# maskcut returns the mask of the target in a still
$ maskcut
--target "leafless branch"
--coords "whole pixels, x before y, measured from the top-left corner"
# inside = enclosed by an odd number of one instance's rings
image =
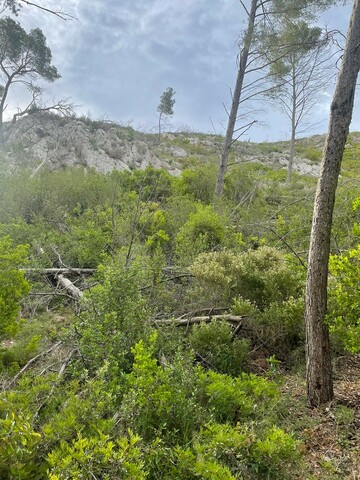
[[[65,21],[70,20],[76,20],[76,17],[68,13],[64,12],[60,10],[54,10],[47,8],[35,3],[31,2],[27,0],[18,0],[21,2],[29,6],[31,6],[56,16]]]

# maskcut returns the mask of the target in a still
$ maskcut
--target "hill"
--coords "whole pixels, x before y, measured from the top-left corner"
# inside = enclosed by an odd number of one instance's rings
[[[182,170],[202,162],[207,163],[217,162],[222,142],[222,137],[215,135],[185,132],[163,134],[159,144],[157,135],[138,132],[130,126],[121,126],[109,121],[96,121],[86,118],[61,117],[51,114],[33,114],[19,119],[16,123],[6,123],[5,135],[7,150],[6,156],[12,165],[30,167],[34,172],[45,166],[51,169],[78,166],[93,168],[102,173],[106,173],[114,170],[131,170],[137,168],[143,169],[149,166],[165,169],[173,175],[179,175]],[[287,168],[288,142],[264,143],[239,142],[235,143],[230,163],[258,162],[278,168]],[[318,136],[297,142],[297,153],[294,163],[294,171],[304,175],[317,176],[319,155],[324,141],[324,136]]]

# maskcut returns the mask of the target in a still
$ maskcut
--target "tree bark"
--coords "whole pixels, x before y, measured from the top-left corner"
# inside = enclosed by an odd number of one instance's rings
[[[306,327],[306,366],[307,398],[310,406],[318,406],[333,399],[332,369],[328,326],[324,322],[327,309],[327,289],[328,265],[330,250],[330,238],[335,195],[341,163],[352,115],[356,83],[360,66],[360,0],[354,0],[353,8],[347,35],[347,39],[330,112],[330,118],[327,138],[324,149],[322,165],[316,193],[310,244],[306,291],[305,323]]]
[[[258,0],[252,0],[248,20],[247,28],[244,39],[244,44],[240,56],[239,65],[234,93],[233,94],[232,102],[223,148],[220,157],[218,176],[215,192],[217,196],[221,196],[223,192],[225,175],[227,170],[228,159],[231,147],[233,143],[233,138],[238,111],[246,70],[250,48],[253,38],[256,15],[257,7],[258,9]]]
[[[83,296],[83,292],[78,288],[68,279],[61,274],[56,277],[60,285],[76,300],[80,300]]]
[[[293,62],[292,75],[292,96],[291,127],[291,131],[290,148],[288,164],[287,173],[287,183],[291,182],[293,168],[294,154],[295,150],[296,130],[296,116],[297,110],[296,81],[296,77],[295,66]]]
[[[160,146],[161,142],[161,124],[162,112],[160,112],[158,122],[158,143]]]

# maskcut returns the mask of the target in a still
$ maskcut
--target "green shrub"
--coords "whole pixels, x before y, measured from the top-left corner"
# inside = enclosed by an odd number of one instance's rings
[[[117,478],[125,480],[145,480],[147,477],[141,451],[138,444],[141,439],[129,431],[128,436],[112,439],[109,435],[105,435],[100,432],[96,437],[84,437],[79,431],[76,438],[70,443],[62,441],[59,447],[48,455],[48,461],[50,465],[49,474],[49,480],[59,480],[93,478],[113,479]]]
[[[314,163],[318,163],[321,161],[322,157],[322,152],[323,151],[312,148],[305,148],[301,153],[302,156],[314,162]]]
[[[225,235],[225,223],[214,210],[211,206],[204,206],[199,204],[195,213],[191,213],[187,222],[181,228],[176,238],[176,253],[180,263],[189,264],[199,253],[213,250],[220,247]]]
[[[181,179],[179,182],[179,187],[181,192],[192,196],[196,200],[208,205],[212,202],[214,198],[217,173],[217,169],[211,165],[200,165],[202,166],[195,167],[191,169],[187,169],[182,172]]]
[[[131,347],[145,334],[147,327],[147,321],[150,314],[145,301],[140,292],[139,286],[143,273],[140,265],[132,264],[130,268],[125,268],[121,257],[106,266],[100,266],[97,275],[99,283],[86,293],[84,301],[85,310],[82,314],[77,329],[80,335],[79,346],[82,354],[88,363],[88,367],[92,370],[100,368],[106,359],[115,370],[130,369],[132,362]]]
[[[205,401],[209,406],[216,421],[222,423],[228,423],[234,425],[238,422],[243,422],[250,419],[259,419],[263,416],[267,415],[269,410],[279,398],[279,392],[277,386],[264,378],[255,375],[242,373],[239,377],[233,378],[226,375],[211,371],[201,374],[202,384],[202,388],[204,389]]]
[[[121,408],[121,416],[124,427],[135,429],[146,441],[153,441],[158,435],[166,439],[167,444],[186,443],[191,439],[192,433],[201,423],[204,417],[204,412],[196,400],[197,382],[197,372],[186,358],[175,357],[171,364],[158,365],[157,361],[154,356],[156,339],[155,333],[150,337],[149,346],[142,341],[138,342],[132,351],[134,355],[133,370],[127,377],[128,390],[124,397]]]
[[[304,344],[305,338],[305,333],[303,317],[304,317],[304,298],[301,296],[297,298],[292,297],[282,302],[272,302],[264,311],[257,313],[255,322],[252,322],[252,326],[256,332],[257,337],[263,341],[269,351],[283,361],[289,361],[289,354]]]
[[[228,476],[200,477],[203,478],[236,479],[236,478],[273,480],[282,479],[293,479],[300,462],[300,454],[297,443],[292,437],[276,427],[271,427],[263,432],[257,433],[253,425],[238,424],[234,427],[210,423],[201,431],[194,448],[197,455],[198,462],[210,462],[228,469]]]
[[[343,348],[353,353],[360,352],[360,288],[359,284],[360,266],[360,246],[341,255],[335,255],[330,258],[329,268],[330,272],[329,291],[329,304],[327,318],[330,328],[332,334],[336,340],[339,348]]]
[[[24,271],[20,270],[26,262],[28,247],[24,245],[12,246],[12,240],[8,237],[4,237],[0,239],[0,331],[0,337],[14,334],[19,325],[20,301],[30,290],[29,284],[24,277]]]
[[[30,478],[40,478],[32,476],[36,473],[36,464],[33,463],[33,452],[41,441],[41,435],[35,431],[31,424],[31,420],[29,416],[20,413],[18,414],[11,412],[0,418],[0,437],[1,441],[0,456],[0,476],[4,479],[13,479],[26,480]]]
[[[287,300],[293,296],[298,297],[302,291],[302,276],[286,259],[282,253],[273,248],[267,247],[261,247],[257,250],[244,252],[239,254],[227,251],[200,254],[191,267],[191,271],[198,280],[208,298],[215,297],[222,298],[225,304],[232,303],[233,299],[240,297],[247,300],[261,311],[274,302],[280,303]]]
[[[218,322],[214,321],[209,324],[194,325],[189,336],[189,343],[199,358],[200,362],[220,373],[224,373],[236,376],[247,369],[249,350],[249,342],[245,339],[233,338],[233,330],[230,325],[224,322]]]

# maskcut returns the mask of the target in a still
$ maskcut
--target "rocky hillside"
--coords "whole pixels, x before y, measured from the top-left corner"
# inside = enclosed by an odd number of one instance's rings
[[[6,140],[5,153],[5,161],[12,169],[18,166],[25,166],[33,170],[33,174],[45,167],[56,169],[77,165],[95,169],[100,172],[105,173],[114,170],[128,170],[150,166],[167,169],[172,175],[179,175],[183,169],[200,163],[217,162],[222,142],[221,136],[190,133],[168,133],[163,135],[159,145],[158,135],[141,133],[128,126],[121,126],[111,122],[95,121],[85,117],[77,118],[65,118],[50,114],[33,114],[19,120],[14,124],[10,123],[6,125],[5,136]],[[265,143],[236,142],[230,163],[259,162],[279,168],[286,168],[288,148],[287,142]],[[324,138],[323,136],[318,136],[309,141],[298,141],[297,154],[294,164],[294,171],[304,175],[316,176],[318,172],[318,162]]]

